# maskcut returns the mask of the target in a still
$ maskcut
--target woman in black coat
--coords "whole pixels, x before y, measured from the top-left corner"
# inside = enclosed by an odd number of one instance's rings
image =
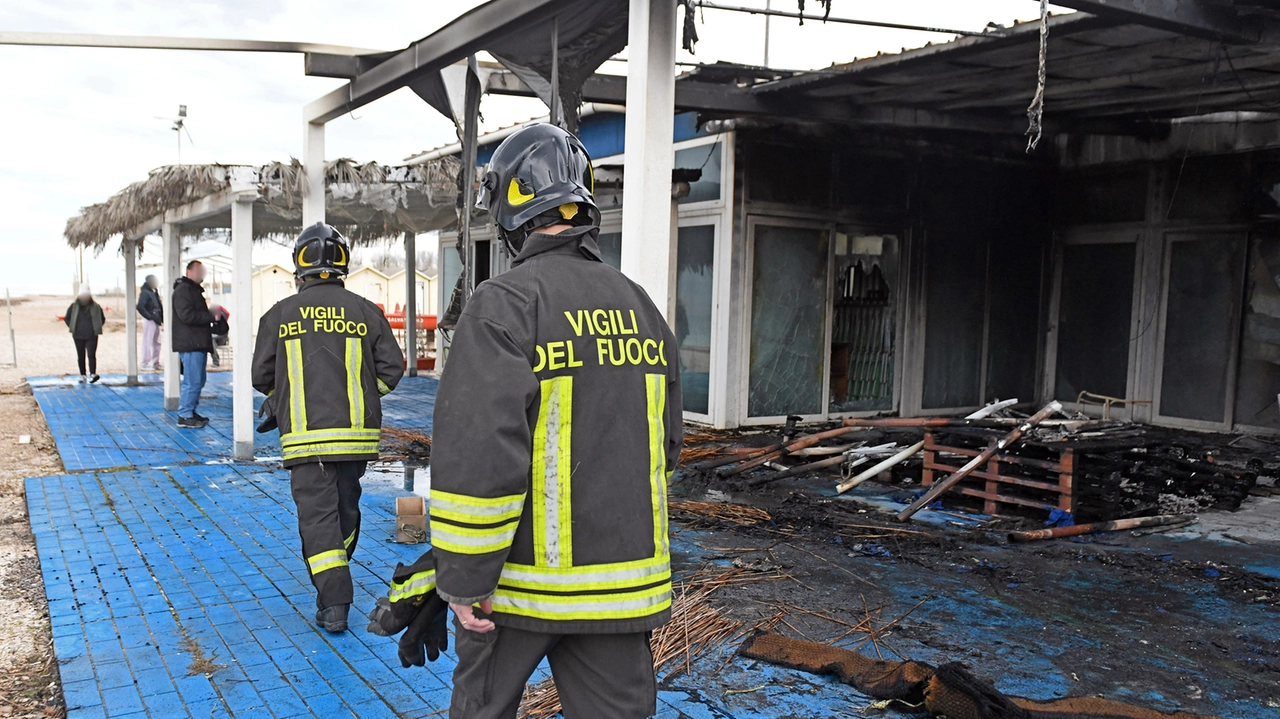
[[[99,335],[101,335],[104,323],[104,315],[102,307],[93,300],[88,283],[82,283],[76,301],[70,305],[65,315],[65,321],[72,335],[77,353],[78,364],[82,382],[96,383],[101,377],[96,371],[96,353]]]

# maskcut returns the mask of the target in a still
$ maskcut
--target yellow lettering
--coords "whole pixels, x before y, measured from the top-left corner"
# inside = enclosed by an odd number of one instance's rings
[[[644,358],[647,364],[651,365],[655,365],[659,363],[659,357],[650,357],[650,348],[657,349],[657,342],[652,339],[645,339],[643,342],[643,348]]]
[[[542,371],[546,364],[547,356],[546,358],[546,353],[540,344],[539,346],[534,346],[539,360],[532,370],[536,373]]]
[[[357,334],[362,337],[366,336],[368,331],[367,324],[363,322],[357,324],[356,329]]]
[[[634,365],[640,365],[642,358],[642,349],[640,341],[633,337],[626,340],[626,352],[628,361]],[[632,351],[633,347],[635,351],[634,356]]]
[[[604,366],[606,355],[610,355],[610,341],[604,338],[597,338],[598,362],[598,366]]]
[[[614,353],[612,351],[612,342],[615,340],[610,340],[610,363],[615,366],[622,366],[627,360],[625,350],[624,341],[621,339],[616,340],[618,349],[619,350],[615,359]]]
[[[631,320],[631,325],[630,334],[638,334],[638,325],[636,317],[635,310],[633,309],[629,311]]]
[[[605,335],[609,334],[608,327],[608,315],[605,310],[601,309],[591,310],[591,319],[595,329],[594,333],[597,334]],[[605,319],[603,323],[596,317],[599,315],[604,315]]]
[[[575,323],[574,316],[569,311],[565,311],[564,314],[569,322],[575,333],[575,336],[582,337],[582,311],[579,309],[578,316],[578,321]]]
[[[278,332],[279,332],[278,337],[282,338],[288,336],[288,324],[280,324]]]
[[[565,364],[563,360],[565,353],[564,346],[565,342],[561,341],[553,342],[547,344],[547,369],[552,371],[564,368]]]
[[[319,332],[327,332],[330,330],[324,329],[325,325],[325,320],[321,319],[315,319],[313,326],[314,331]]]
[[[314,309],[313,307],[301,307],[300,310],[302,319],[307,319],[312,318],[312,316]]]
[[[622,334],[619,325],[620,324],[615,317],[619,314],[617,310],[609,310],[608,314],[611,327],[611,333],[614,335],[618,335]]]
[[[583,362],[575,360],[574,351],[574,343],[571,341],[566,341],[565,343],[567,351],[567,367],[574,368],[583,366]]]
[[[667,361],[665,355],[665,340],[659,343],[658,350],[662,361],[661,362],[663,366],[667,366]]]

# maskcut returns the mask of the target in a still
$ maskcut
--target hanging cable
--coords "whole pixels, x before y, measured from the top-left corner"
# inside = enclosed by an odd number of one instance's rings
[[[1044,99],[1047,76],[1048,5],[1048,0],[1040,0],[1040,38],[1038,62],[1037,87],[1035,93],[1027,111],[1029,126],[1027,131],[1028,141],[1026,152],[1030,153],[1035,150],[1042,136],[1043,126]]]

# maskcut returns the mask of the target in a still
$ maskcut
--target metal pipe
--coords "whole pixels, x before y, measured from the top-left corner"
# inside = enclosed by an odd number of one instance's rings
[[[348,56],[378,54],[386,51],[318,43],[202,38],[64,33],[9,31],[0,31],[0,45],[83,47],[144,49],[259,52],[280,53],[315,53]]]
[[[849,480],[838,485],[836,489],[837,494],[841,494],[857,486],[871,478],[905,461],[923,449],[925,443],[921,441],[886,459]]]
[[[552,31],[552,40],[549,111],[550,123],[557,126],[561,124],[560,111],[558,54],[559,46],[559,21],[558,16],[553,18]]]
[[[873,27],[981,37],[1005,37],[1003,33],[962,30],[907,24],[837,17],[828,17],[768,9],[721,5],[696,0],[695,6],[701,8],[733,12],[792,18],[800,20],[813,20],[826,23],[848,24]]]
[[[1008,539],[1012,542],[1026,542],[1098,533],[1142,528],[1167,526],[1181,524],[1191,524],[1195,518],[1182,515],[1160,515],[1150,517],[1134,518],[1038,530],[1009,532]]]
[[[844,454],[838,456],[830,457],[806,464],[784,469],[776,474],[754,479],[747,483],[753,487],[760,486],[782,479],[803,474],[808,472],[841,465],[848,459]],[[851,466],[857,466],[869,461],[869,457],[863,456],[851,460]]]
[[[1024,434],[1054,413],[1062,409],[1060,403],[1053,401],[1010,432],[998,442],[994,443],[958,470],[932,487],[922,496],[894,517],[900,522],[906,522],[918,511],[975,471],[997,453],[1016,443]]]
[[[734,468],[720,471],[721,476],[731,476],[760,465],[775,458],[789,454],[793,451],[813,446],[824,439],[840,436],[856,431],[857,428],[842,427],[836,429],[810,434],[788,443],[781,447],[773,449],[751,458]]]

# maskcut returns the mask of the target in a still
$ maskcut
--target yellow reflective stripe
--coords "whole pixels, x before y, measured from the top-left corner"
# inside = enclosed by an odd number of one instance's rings
[[[672,594],[670,583],[666,583],[642,591],[610,594],[598,594],[557,596],[515,591],[498,587],[492,598],[494,609],[503,613],[549,620],[601,620],[639,618],[656,614],[670,607]]]
[[[293,432],[305,432],[307,427],[304,378],[303,380],[303,363],[300,339],[290,339],[285,342],[287,366],[290,388],[290,427]]]
[[[327,570],[343,566],[347,566],[348,562],[346,551],[344,548],[337,550],[331,550],[317,554],[307,558],[308,563],[312,576]]]
[[[435,589],[436,585],[436,573],[434,569],[416,573],[401,583],[392,582],[388,595],[389,601],[393,603],[425,594]]]
[[[513,540],[518,526],[518,520],[491,527],[480,528],[464,527],[434,521],[430,522],[432,546],[443,550],[461,554],[484,554],[508,548]]]
[[[281,436],[282,445],[302,443],[314,443],[328,440],[379,441],[381,433],[380,429],[355,429],[335,428],[297,432],[290,432]]]
[[[348,537],[344,539],[344,547],[349,550],[351,546],[354,542],[356,538],[357,532],[353,531]]]
[[[432,488],[430,494],[432,503],[446,502],[452,504],[475,508],[500,508],[504,511],[515,506],[523,506],[525,495],[521,494],[510,495],[493,498],[477,497],[447,492]]]
[[[384,395],[388,394],[393,390],[380,378],[378,378],[377,381],[378,390],[380,395]]]
[[[347,390],[350,409],[350,416],[351,426],[356,429],[364,428],[365,415],[363,397],[362,359],[363,357],[362,340],[357,337],[348,337],[346,342]]]
[[[560,568],[540,567],[511,563],[504,564],[499,585],[510,588],[552,592],[595,592],[627,589],[651,585],[657,582],[669,582],[671,574],[668,558],[650,558],[638,561]]]
[[[283,459],[290,459],[305,456],[316,456],[362,454],[378,454],[378,443],[373,443],[346,443],[311,445],[305,445],[298,447],[294,447],[283,450]]]
[[[454,511],[436,506],[433,496],[430,511],[430,517],[452,520],[453,521],[473,524],[480,523],[500,522],[520,517],[524,511],[522,506],[505,512],[492,514],[476,514]]]
[[[540,407],[533,440],[532,480],[534,497],[533,508],[534,556],[536,565],[553,567],[572,566],[571,463],[573,377],[565,376],[541,381]]]
[[[651,483],[655,557],[664,557],[669,555],[667,517],[667,483],[668,475],[666,465],[665,438],[666,377],[660,374],[646,374],[646,387],[650,466],[649,474]]]

